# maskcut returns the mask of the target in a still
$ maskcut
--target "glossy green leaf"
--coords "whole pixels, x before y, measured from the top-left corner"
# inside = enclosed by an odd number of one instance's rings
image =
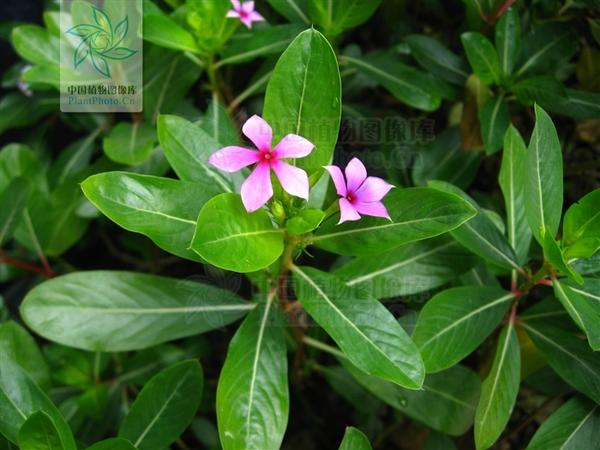
[[[136,448],[128,441],[124,439],[120,438],[113,438],[98,442],[87,449],[88,450],[136,450]]]
[[[191,423],[199,406],[202,395],[203,385],[203,374],[199,363],[195,360],[189,360],[168,367],[152,378],[144,387],[137,397],[123,421],[119,430],[119,437],[127,439],[139,450],[154,450],[167,447],[177,439]]]
[[[536,105],[535,110],[536,122],[526,154],[525,165],[526,169],[524,190],[525,194],[525,209],[527,219],[533,234],[540,244],[543,242],[543,229],[547,230],[553,237],[556,235],[562,213],[563,193],[563,168],[562,153],[556,130],[552,121],[545,111]]]
[[[0,195],[0,205],[2,205],[0,212],[0,246],[12,238],[13,233],[22,216],[22,214],[27,205],[32,188],[30,182],[25,178],[18,177],[11,181],[6,188]]]
[[[583,283],[582,277],[573,269],[566,257],[565,253],[560,244],[549,232],[544,232],[543,237],[542,246],[544,254],[544,257],[547,262],[561,273],[568,276],[579,284]]]
[[[592,449],[597,448],[600,437],[600,407],[587,399],[580,397],[575,397],[565,403],[543,422],[532,438],[526,450],[569,450]]]
[[[50,184],[52,188],[56,188],[66,183],[75,181],[80,182],[84,171],[89,167],[95,148],[95,140],[100,132],[100,128],[84,138],[75,141],[62,151],[60,155],[53,163],[50,167],[47,173]]]
[[[302,211],[295,216],[289,219],[286,223],[286,227],[288,234],[295,236],[307,233],[317,228],[325,217],[325,213],[318,209],[309,209],[302,210]]]
[[[328,36],[336,36],[348,29],[353,28],[367,21],[374,13],[380,5],[381,0],[338,0],[334,2],[329,0],[307,0],[310,17],[314,23],[320,25]]]
[[[215,96],[214,96],[201,120],[197,123],[202,129],[212,137],[214,141],[218,143],[222,146],[236,145],[240,145],[238,131],[233,121],[225,109]]]
[[[505,268],[519,270],[519,265],[517,261],[515,253],[505,237],[495,224],[490,215],[480,208],[470,196],[464,192],[448,183],[437,181],[430,181],[429,185],[437,189],[460,196],[474,207],[478,209],[478,214],[474,217],[459,227],[451,231],[452,237],[472,252],[497,265]]]
[[[412,55],[421,66],[433,74],[448,82],[463,86],[469,74],[469,69],[466,63],[436,39],[423,35],[414,34],[408,36],[404,39],[409,46]]]
[[[19,431],[28,418],[36,412],[41,411],[48,415],[55,427],[65,450],[76,450],[77,448],[70,429],[63,417],[51,401],[24,371],[21,367],[10,359],[3,359],[0,365],[0,432],[10,441],[16,443]]]
[[[511,75],[519,59],[521,48],[521,25],[518,11],[516,7],[510,7],[500,18],[495,27],[495,44],[498,54],[500,67],[504,75],[508,76]]]
[[[528,320],[522,322],[521,326],[526,330],[528,335],[552,368],[562,379],[574,388],[593,399],[596,403],[600,403],[600,361],[596,353],[592,351],[585,341],[555,325],[550,324],[545,321]]]
[[[586,334],[591,348],[596,351],[600,350],[600,280],[592,278],[583,279],[583,287],[568,280],[560,280],[556,279],[552,282],[555,295],[562,304],[573,320]]]
[[[498,151],[502,146],[505,133],[510,123],[510,117],[507,105],[502,95],[497,95],[487,100],[487,101],[479,113],[479,119],[481,127],[481,133],[485,148],[486,154],[490,155]]]
[[[461,40],[465,49],[467,57],[474,73],[476,74],[483,84],[487,85],[500,83],[502,78],[498,55],[492,43],[483,35],[477,32],[466,32],[461,35]]]
[[[492,332],[502,319],[514,297],[511,293],[495,287],[481,286],[467,286],[449,289],[437,294],[426,303],[418,317],[417,323],[412,336],[420,351],[425,363],[428,373],[437,372],[452,366],[475,350]]]
[[[276,26],[254,31],[231,40],[229,44],[225,47],[217,66],[232,64],[239,64],[251,61],[258,57],[262,57],[272,55],[277,55],[283,52],[294,38],[305,28],[301,25],[295,24],[289,24]]]
[[[563,222],[563,244],[569,246],[580,240],[600,238],[600,189],[596,189],[583,197],[569,208],[565,214]]]
[[[264,103],[263,116],[273,129],[273,144],[277,142],[289,133],[300,135],[313,143],[315,147],[309,156],[296,160],[296,165],[311,172],[321,170],[322,166],[331,162],[337,140],[341,115],[341,84],[337,60],[334,52],[326,38],[316,30],[310,29],[299,34],[280,57],[267,86]]]
[[[410,389],[419,389],[422,385],[425,374],[422,360],[415,345],[387,309],[364,291],[346,286],[341,279],[312,268],[294,267],[294,284],[296,295],[308,313],[335,341],[353,364],[368,373]]]
[[[344,56],[344,60],[348,62],[349,66],[354,68],[385,88],[399,100],[415,108],[427,111],[435,111],[440,107],[442,94],[431,77],[426,73],[398,61],[391,53],[378,53],[359,58]]]
[[[130,272],[106,271],[90,271],[73,273],[52,279],[37,286],[29,292],[21,306],[21,316],[28,326],[41,335],[58,343],[86,350],[114,352],[141,349],[164,342],[222,327],[242,316],[254,307],[228,291],[201,283]]]
[[[47,95],[37,94],[32,97],[25,97],[20,93],[12,92],[0,98],[0,133],[4,133],[7,130],[25,127],[34,123],[42,117],[51,112],[57,111],[58,103],[58,99],[53,95],[51,96]]]
[[[436,238],[401,246],[379,255],[375,258],[368,256],[355,258],[339,268],[335,273],[346,281],[349,286],[355,286],[366,290],[377,298],[386,298],[414,294],[434,289],[452,280],[476,265],[477,258],[457,243],[444,238]]]
[[[191,33],[180,26],[173,20],[165,15],[152,14],[145,15],[143,21],[144,39],[159,46],[175,50],[191,52],[196,53],[200,52],[193,35]]]
[[[133,123],[121,122],[113,127],[107,137],[104,138],[103,147],[105,154],[112,160],[119,163],[130,165],[137,165],[142,163],[148,159],[155,147],[156,140],[156,131],[151,125],[145,122],[139,122]]]
[[[506,223],[508,240],[515,253],[518,264],[524,264],[528,255],[532,235],[525,214],[524,195],[526,146],[516,127],[510,126],[504,137],[504,145],[502,159],[498,181],[503,194],[506,214]]]
[[[55,36],[51,35],[46,29],[36,25],[23,25],[14,28],[11,35],[13,46],[20,56],[32,64],[41,65],[57,65],[59,62],[59,39]]]
[[[82,188],[86,196],[102,213],[127,230],[143,234],[148,237],[161,248],[180,257],[193,260],[201,260],[196,253],[189,249],[196,226],[196,220],[201,207],[211,198],[219,193],[219,189],[212,184],[184,182],[172,179],[122,172],[108,172],[91,176],[82,183]]]
[[[20,429],[18,435],[19,448],[22,450],[65,450],[66,447],[62,443],[60,434],[50,417],[42,411],[38,411],[29,416]]]
[[[428,188],[418,188],[399,188],[391,191],[384,200],[391,217],[391,221],[384,219],[363,217],[360,221],[336,225],[340,218],[337,214],[325,221],[312,240],[312,244],[338,254],[359,256],[382,253],[403,244],[434,237],[454,229],[475,215],[475,209],[467,202],[455,195]]]
[[[519,102],[528,105],[532,105],[536,103],[543,107],[555,112],[561,114],[565,113],[565,109],[564,105],[568,100],[567,92],[563,84],[554,78],[546,75],[541,75],[523,79],[515,83],[511,86],[511,90]],[[556,109],[562,109],[562,111],[556,111]]]
[[[517,334],[514,328],[514,321],[509,321],[500,334],[498,338],[495,357],[490,371],[482,385],[482,391],[475,418],[475,440],[477,449],[486,449],[491,447],[506,427],[515,404],[520,385],[520,349]]]
[[[214,265],[229,270],[240,272],[251,272],[259,270],[268,266],[277,260],[283,252],[283,231],[274,227],[269,215],[262,209],[249,214],[244,207],[238,194],[220,194],[207,202],[202,208],[199,214],[195,233],[190,247],[204,259]]]
[[[268,0],[268,2],[272,8],[289,20],[293,22],[299,22],[309,26],[311,22],[308,16],[307,4],[307,0]]]
[[[230,343],[228,353],[219,380],[217,390],[217,415],[219,432],[224,450],[234,450],[245,448],[270,449],[280,448],[288,421],[289,403],[287,372],[287,351],[285,342],[283,318],[277,309],[276,299],[272,296],[247,316]]]
[[[227,17],[227,12],[231,9],[232,5],[230,1],[226,0],[186,0],[186,18],[187,22],[192,28],[200,48],[209,54],[213,54],[222,48],[223,44],[229,39],[239,25],[239,20]]]
[[[31,378],[34,382],[45,391],[50,385],[50,375],[47,363],[41,353],[34,338],[20,325],[13,321],[9,321],[0,325],[0,360],[10,359],[18,364]]]
[[[359,429],[352,427],[347,427],[345,431],[343,439],[340,445],[339,450],[371,450],[372,448],[368,439]]]
[[[426,185],[429,180],[441,180],[449,182],[463,189],[467,189],[475,177],[482,157],[480,152],[468,151],[463,148],[458,127],[450,127],[438,134],[432,142],[420,149],[412,167],[412,180],[417,185]]]
[[[184,119],[176,116],[164,115],[158,118],[158,135],[161,146],[167,159],[180,179],[184,181],[196,181],[204,183],[213,183],[223,192],[231,192],[233,188],[233,180],[237,179],[239,174],[226,174],[207,163],[211,154],[218,150],[221,146],[212,137],[199,127]]]
[[[573,27],[567,23],[562,23],[555,21],[549,21],[533,27],[529,33],[523,37],[520,66],[516,71],[516,75],[521,77],[527,73],[540,73],[546,70],[556,70],[556,68],[561,66],[561,62],[567,61],[575,52],[577,48],[577,40],[573,33]]]
[[[480,382],[478,374],[465,367],[458,365],[442,372],[427,375],[421,390],[410,390],[402,388],[390,382],[366,374],[344,359],[340,359],[343,365],[364,388],[385,403],[400,411],[415,420],[431,428],[453,436],[463,435],[473,424],[475,410],[480,393]]]

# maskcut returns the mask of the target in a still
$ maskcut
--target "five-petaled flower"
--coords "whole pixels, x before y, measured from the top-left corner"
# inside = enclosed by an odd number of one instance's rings
[[[226,17],[237,18],[248,28],[251,28],[253,22],[262,21],[266,20],[258,13],[254,9],[254,1],[246,1],[242,3],[238,0],[231,0],[232,5],[233,9],[229,10]]]
[[[286,135],[276,146],[272,148],[272,129],[266,121],[255,114],[246,121],[242,128],[242,133],[254,143],[258,151],[236,146],[230,146],[222,148],[210,156],[209,163],[225,172],[236,172],[249,165],[256,164],[255,168],[242,185],[241,190],[242,202],[248,212],[255,211],[265,204],[273,195],[273,190],[271,180],[271,168],[279,180],[283,189],[290,194],[308,200],[309,190],[309,184],[308,177],[305,171],[284,162],[281,158],[300,158],[309,155],[315,146],[303,137],[293,134]]]
[[[339,201],[340,219],[338,223],[342,223],[346,221],[355,221],[361,218],[360,214],[390,219],[387,209],[381,201],[384,196],[394,187],[381,178],[371,176],[367,176],[367,172],[365,167],[359,159],[353,158],[348,164],[345,169],[345,177],[340,168],[336,166],[325,166],[333,181],[337,192],[340,197]]]

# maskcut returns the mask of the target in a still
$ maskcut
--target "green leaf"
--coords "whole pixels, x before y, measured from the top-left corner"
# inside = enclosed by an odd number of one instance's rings
[[[525,214],[524,195],[526,146],[517,129],[511,125],[504,136],[504,144],[501,167],[498,181],[503,194],[505,207],[508,240],[515,253],[517,261],[520,265],[525,263],[528,255],[531,239],[531,232]]]
[[[336,275],[344,279],[349,286],[356,286],[368,291],[377,298],[387,298],[414,294],[434,289],[454,279],[477,264],[477,258],[457,243],[444,238],[436,238],[402,246],[378,255],[376,259],[370,256],[355,258],[335,271]]]
[[[517,334],[514,328],[514,323],[512,319],[503,329],[499,336],[495,355],[492,367],[482,385],[482,391],[475,418],[475,440],[477,449],[486,449],[491,447],[505,429],[515,404],[520,385],[520,349]]]
[[[303,267],[293,267],[295,292],[302,305],[311,316],[335,341],[353,364],[367,373],[384,379],[410,389],[419,389],[422,385],[425,374],[422,360],[416,347],[392,315],[380,302],[369,296],[362,290],[348,287],[338,278],[315,269]]]
[[[600,361],[597,356],[583,340],[576,336],[544,321],[527,320],[521,322],[521,326],[526,330],[528,335],[552,368],[562,379],[574,388],[593,399],[596,403],[600,403]]]
[[[384,202],[391,216],[391,222],[384,219],[363,217],[360,221],[338,225],[339,218],[337,214],[325,221],[312,240],[312,244],[338,254],[359,256],[382,253],[403,244],[434,237],[454,229],[474,216],[476,211],[470,204],[457,196],[429,188],[418,188],[396,188],[385,197]]]
[[[309,26],[312,21],[308,18],[307,5],[306,6],[307,0],[268,0],[269,5],[280,14],[292,22],[299,22]]]
[[[543,233],[543,240],[542,245],[545,259],[549,263],[561,273],[566,275],[581,284],[583,283],[582,277],[578,273],[574,271],[567,259],[564,252],[559,243],[548,231]]]
[[[305,27],[297,24],[286,24],[257,30],[250,33],[244,34],[230,40],[230,43],[225,47],[217,64],[219,66],[230,64],[239,64],[251,61],[258,57],[262,57],[270,55],[279,55],[285,50],[290,43]]]
[[[488,85],[500,83],[502,79],[500,66],[497,52],[492,43],[483,35],[477,32],[466,32],[461,35],[461,40],[465,49],[467,57],[474,73],[476,74],[483,84]]]
[[[600,440],[600,409],[598,405],[582,397],[574,397],[565,403],[543,422],[532,438],[526,450],[572,450],[594,448]]]
[[[20,93],[12,92],[0,98],[0,133],[4,133],[7,130],[24,127],[34,123],[42,117],[49,113],[57,110],[58,104],[58,98],[55,96],[37,94],[29,98],[24,96]]]
[[[430,186],[443,191],[460,196],[478,210],[478,214],[468,221],[450,232],[452,237],[472,252],[497,265],[509,269],[520,270],[520,266],[517,262],[515,253],[503,234],[498,228],[489,215],[477,205],[473,199],[464,192],[449,183],[434,180],[429,183]]]
[[[449,289],[437,294],[426,303],[418,317],[417,323],[412,338],[419,348],[428,373],[438,372],[454,365],[473,351],[489,336],[499,323],[514,298],[514,294],[495,287],[485,286],[466,286]]]
[[[573,33],[573,29],[571,25],[567,23],[553,22],[547,22],[533,27],[529,33],[523,39],[523,49],[521,53],[521,57],[520,66],[516,72],[516,76],[521,77],[527,73],[542,73],[547,70],[556,70],[556,68],[561,67],[561,63],[567,61],[575,52],[577,48],[577,40]]]
[[[317,228],[321,223],[325,217],[325,213],[318,209],[309,208],[301,211],[295,216],[289,219],[286,223],[286,228],[289,235],[294,236],[305,234]]]
[[[202,119],[197,123],[208,135],[212,137],[214,141],[218,143],[222,146],[239,145],[239,140],[238,131],[232,120],[225,109],[220,103],[216,97],[213,98]]]
[[[127,230],[140,233],[148,237],[161,248],[180,257],[197,261],[201,260],[196,253],[189,249],[196,226],[196,220],[201,207],[211,198],[219,193],[218,188],[211,184],[185,182],[172,179],[122,172],[107,172],[89,177],[81,185],[86,196],[102,213]]]
[[[482,137],[485,147],[486,154],[490,155],[498,151],[502,146],[505,133],[510,123],[510,117],[507,105],[502,95],[489,98],[479,113],[479,119],[481,127],[481,131]]]
[[[344,56],[344,61],[347,61],[349,66],[356,69],[369,78],[381,85],[399,100],[415,108],[425,111],[435,111],[440,107],[442,94],[431,77],[426,73],[400,62],[392,55],[388,53],[378,53],[359,58]]]
[[[308,0],[308,11],[313,22],[323,27],[324,31],[327,36],[336,36],[349,29],[357,26],[367,21],[374,13],[381,3],[381,0],[338,0],[334,1],[326,0]]]
[[[239,25],[239,19],[227,17],[227,13],[232,7],[230,0],[185,0],[187,12],[186,17],[187,23],[191,26],[198,41],[198,45],[208,54],[213,54],[222,48],[223,44],[229,39]]]
[[[22,450],[64,450],[65,448],[62,442],[59,432],[50,417],[42,411],[37,411],[28,418],[19,430],[18,437],[19,448]]]
[[[33,64],[42,66],[47,65],[59,65],[59,39],[55,36],[51,35],[46,29],[36,25],[22,25],[13,28],[11,36],[13,46],[19,55],[24,59]]]
[[[371,450],[372,448],[368,439],[359,429],[352,427],[347,427],[345,431],[343,439],[340,445],[339,450]]]
[[[105,440],[96,443],[86,450],[136,450],[134,446],[128,441],[124,439],[118,438],[113,438]]]
[[[344,358],[340,358],[343,365],[364,388],[385,403],[398,410],[415,420],[431,428],[453,436],[459,436],[465,433],[473,424],[475,410],[480,393],[480,382],[478,374],[465,367],[457,365],[445,371],[427,375],[421,390],[412,390],[404,389],[390,382],[366,374],[354,366]],[[432,409],[431,405],[437,406]]]
[[[149,123],[141,122],[131,123],[121,122],[112,128],[108,136],[104,138],[103,147],[105,154],[112,160],[118,163],[130,165],[137,165],[141,164],[149,158],[155,147],[156,139],[156,131]]]
[[[219,432],[224,450],[235,450],[243,448],[270,449],[280,448],[288,421],[289,403],[287,372],[287,351],[285,342],[283,318],[277,309],[276,298],[271,296],[247,316],[230,343],[226,359],[218,382],[216,406]]]
[[[555,295],[562,304],[573,320],[586,334],[591,348],[596,351],[600,350],[600,280],[590,278],[582,279],[584,286],[580,286],[568,280],[553,280],[553,287]]]
[[[165,15],[152,14],[145,15],[143,21],[144,39],[159,46],[175,50],[185,51],[195,53],[199,53],[200,51],[192,34],[180,26],[173,20]]]
[[[48,389],[50,385],[50,375],[48,367],[33,337],[20,325],[13,321],[9,321],[0,325],[0,356],[2,360],[10,359],[19,365],[31,378],[34,382],[44,390]]]
[[[289,133],[297,134],[309,140],[316,147],[309,156],[296,160],[296,165],[311,172],[321,170],[322,166],[331,162],[338,136],[341,114],[341,84],[339,70],[335,54],[326,38],[316,30],[310,29],[298,35],[278,60],[267,86],[264,103],[263,116],[273,129],[273,144],[277,142]]]
[[[127,439],[139,450],[154,450],[167,447],[177,439],[191,423],[199,406],[202,395],[203,385],[203,374],[199,363],[195,360],[189,360],[168,367],[152,378],[144,387],[132,405],[119,430],[119,437]]]
[[[508,76],[511,75],[519,59],[521,48],[521,25],[518,11],[516,7],[510,7],[507,11],[502,14],[495,28],[495,45],[498,52],[500,67],[504,75]]]
[[[137,350],[171,340],[193,335],[224,326],[242,316],[254,307],[228,291],[199,283],[131,272],[105,271],[90,271],[73,273],[52,279],[37,286],[29,292],[21,306],[21,316],[28,326],[39,334],[58,343],[86,350],[111,352]]]
[[[543,242],[543,230],[547,230],[552,236],[556,236],[562,212],[563,194],[563,165],[561,148],[557,133],[552,121],[545,111],[536,105],[535,109],[536,121],[535,125],[526,154],[526,179],[524,188],[525,196],[525,209],[527,219],[533,234],[541,245]]]
[[[227,176],[222,172],[208,164],[209,156],[220,148],[220,144],[201,128],[180,117],[168,115],[161,115],[158,120],[158,135],[161,146],[167,159],[177,175],[182,181],[196,181],[204,183],[214,183],[222,192],[231,192],[233,188],[233,180],[238,179],[237,174]]]
[[[12,180],[0,196],[0,203],[3,207],[0,211],[0,246],[12,238],[13,233],[22,216],[22,214],[27,205],[31,191],[31,183],[25,178],[18,177]]]
[[[56,429],[65,450],[77,450],[73,436],[66,422],[52,402],[32,380],[18,364],[9,359],[3,359],[0,365],[0,432],[10,441],[16,443],[19,430],[31,415],[39,411],[43,412],[50,418]]]
[[[570,206],[565,214],[563,222],[563,244],[569,246],[581,240],[593,238],[600,238],[600,189],[596,189],[583,197],[574,204]]]
[[[404,38],[410,48],[411,54],[421,66],[433,74],[449,82],[463,87],[469,74],[469,69],[466,63],[459,57],[437,40],[427,36],[414,34]]]
[[[215,266],[225,269],[243,273],[257,271],[270,265],[280,257],[284,249],[283,236],[283,230],[275,228],[269,216],[265,210],[261,209],[249,214],[244,207],[238,194],[226,194],[218,195],[207,202],[200,211],[194,236],[190,247],[204,259]]]
[[[428,180],[442,180],[453,184],[463,189],[467,189],[475,177],[481,160],[481,152],[468,151],[463,148],[458,127],[449,127],[437,135],[433,141],[420,149],[412,168],[412,180],[417,185],[427,185]]]
[[[568,97],[567,92],[563,84],[554,78],[546,75],[541,75],[523,79],[515,83],[510,88],[520,102],[527,105],[532,105],[537,102],[543,107],[560,114],[566,114],[565,105],[568,101]]]

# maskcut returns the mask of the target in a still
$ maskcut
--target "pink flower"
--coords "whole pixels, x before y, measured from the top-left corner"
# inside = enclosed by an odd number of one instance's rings
[[[303,137],[293,134],[286,135],[276,146],[272,148],[272,129],[266,121],[255,114],[246,121],[242,128],[243,134],[251,140],[257,147],[258,151],[236,146],[229,146],[221,149],[210,156],[209,163],[225,172],[236,172],[245,167],[256,163],[255,168],[242,185],[241,190],[242,202],[248,212],[255,211],[265,204],[273,195],[271,179],[271,168],[279,180],[284,190],[290,194],[308,200],[309,190],[309,184],[308,177],[305,171],[282,161],[282,158],[299,158],[307,156],[312,152],[314,145]]]
[[[367,172],[365,167],[359,159],[353,158],[348,164],[345,169],[345,178],[340,168],[336,166],[324,166],[331,176],[338,194],[341,197],[339,201],[340,215],[339,225],[346,221],[355,221],[361,218],[360,214],[390,219],[388,212],[381,200],[390,190],[394,186],[379,177],[367,176]]]
[[[232,6],[233,4],[233,9],[229,10],[226,17],[237,18],[249,29],[252,27],[252,23],[258,21],[263,21],[265,20],[259,13],[254,10],[254,1],[246,1],[242,3],[238,0],[231,0]]]

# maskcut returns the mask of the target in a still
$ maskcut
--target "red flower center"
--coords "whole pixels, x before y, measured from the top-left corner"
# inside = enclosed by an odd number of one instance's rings
[[[349,192],[348,194],[347,192],[346,199],[351,203],[353,203],[355,199],[355,197],[353,193]]]
[[[260,158],[261,162],[274,162],[275,158],[275,154],[272,151],[268,150],[264,150],[260,152]]]
[[[248,14],[244,9],[240,8],[240,10],[238,12],[241,19],[247,18],[248,16]]]

